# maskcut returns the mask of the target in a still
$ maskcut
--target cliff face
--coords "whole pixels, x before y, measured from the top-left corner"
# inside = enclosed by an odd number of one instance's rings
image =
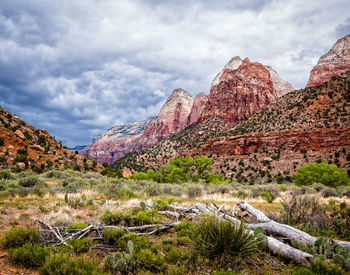
[[[187,119],[187,125],[185,126],[188,126],[192,124],[197,122],[203,110],[208,99],[208,96],[203,93],[199,93],[201,94],[196,95],[194,99],[190,114],[189,115]]]
[[[162,139],[169,137],[173,134],[185,128],[188,124],[188,118],[191,112],[192,107],[194,100],[190,94],[185,91],[181,89],[175,89],[171,95],[161,109],[157,118],[146,128],[141,137],[139,143],[136,147],[137,151],[146,148],[155,144]]]
[[[144,131],[147,127],[149,125],[157,119],[153,117],[143,121],[138,122],[134,122],[127,124],[121,125],[117,125],[109,129],[102,134],[98,137],[83,150],[82,154],[86,155],[97,160],[102,163],[102,162],[106,162],[111,163],[124,155],[129,152],[132,152],[139,142],[141,136]]]
[[[236,57],[227,64],[224,69],[214,80],[211,88],[210,95],[199,120],[200,122],[210,115],[216,115],[222,117],[226,122],[234,124],[246,119],[263,107],[275,101],[278,97],[277,91],[275,90],[269,70],[261,64],[256,62],[250,62],[248,58],[241,61],[239,57]]]
[[[349,70],[350,70],[350,34],[338,40],[330,50],[324,55],[320,57],[316,66],[311,71],[309,80],[306,87],[310,87],[320,85],[330,80],[334,76],[338,75]]]

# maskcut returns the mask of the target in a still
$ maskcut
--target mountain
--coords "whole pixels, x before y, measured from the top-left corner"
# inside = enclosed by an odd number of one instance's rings
[[[83,168],[90,169],[97,171],[101,171],[103,167],[91,159],[88,159],[69,150],[48,133],[45,129],[39,130],[23,121],[15,115],[0,107],[0,167],[5,168],[15,167],[19,169],[31,168],[39,170],[46,168],[68,169],[82,170]]]
[[[263,107],[273,102],[279,97],[293,90],[292,86],[280,78],[276,72],[269,66],[265,66],[257,62],[251,62],[247,57],[242,61],[240,57],[236,56],[229,61],[224,68],[215,78],[212,83],[209,97],[200,117],[199,122],[203,121],[206,117],[216,115],[221,117],[227,122],[232,124],[237,123],[246,119]]]
[[[68,148],[69,150],[74,151],[80,151],[85,150],[83,149],[87,147],[87,145],[76,145],[78,146]]]
[[[338,40],[330,50],[325,54],[320,57],[316,66],[312,70],[306,87],[310,87],[315,86],[322,84],[327,81],[329,81],[332,77],[344,72],[350,70],[350,34]]]
[[[97,160],[102,163],[102,162],[106,162],[111,163],[125,154],[134,150],[135,147],[139,144],[141,136],[146,128],[157,119],[155,117],[151,117],[146,120],[138,122],[134,122],[127,124],[121,125],[117,125],[109,129],[99,136],[95,138],[93,142],[88,145],[82,152],[83,155],[86,155]]]
[[[187,92],[181,89],[175,89],[162,107],[155,121],[154,121],[146,128],[141,137],[138,146],[135,147],[139,150],[146,148],[155,144],[162,139],[170,137],[173,134],[185,128],[188,124],[188,118],[191,112],[192,107],[194,100],[192,96]]]
[[[115,162],[113,166],[117,168],[127,167],[131,170],[138,171],[144,171],[150,168],[157,168],[176,156],[199,155],[205,155],[211,157],[214,161],[214,171],[232,179],[242,181],[271,180],[275,178],[287,178],[292,176],[294,172],[300,165],[321,160],[330,163],[334,163],[349,171],[350,163],[350,70],[317,87],[311,87],[289,93],[261,109],[246,120],[232,126],[216,116],[209,116],[199,124],[194,124],[174,135],[170,139],[166,139],[143,151],[127,155]],[[216,124],[218,128],[213,128]]]

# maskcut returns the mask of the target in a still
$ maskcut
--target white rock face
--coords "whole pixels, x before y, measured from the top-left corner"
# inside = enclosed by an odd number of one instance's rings
[[[241,65],[243,61],[242,60],[239,56],[235,56],[225,65],[222,71],[218,73],[216,77],[214,79],[212,83],[212,86],[218,85],[220,82],[220,78],[224,70],[227,69],[235,70]]]
[[[277,73],[271,66],[264,66],[269,70],[271,79],[274,87],[277,92],[278,97],[280,97],[294,90],[293,86],[288,82],[282,79]]]
[[[325,54],[320,57],[316,66],[333,65],[350,64],[350,34],[338,40],[332,48]]]

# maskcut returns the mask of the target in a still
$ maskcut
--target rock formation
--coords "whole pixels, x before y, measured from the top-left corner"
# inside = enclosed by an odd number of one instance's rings
[[[184,90],[180,89],[175,89],[162,107],[156,120],[151,123],[145,130],[141,136],[140,141],[136,149],[139,150],[146,148],[155,144],[162,139],[169,137],[173,134],[185,128],[188,124],[188,118],[191,112],[192,107],[194,100],[192,96]]]
[[[83,150],[82,154],[86,155],[97,160],[102,163],[102,162],[106,162],[111,163],[124,155],[129,152],[132,152],[139,142],[141,136],[145,129],[152,123],[157,119],[154,116],[146,120],[138,122],[134,122],[127,124],[121,125],[117,125],[109,129],[99,136]]]
[[[271,66],[264,66],[269,70],[271,79],[273,83],[273,85],[277,93],[278,97],[280,97],[294,90],[293,86],[288,82],[282,79],[277,73]]]
[[[199,93],[201,94],[196,95],[194,99],[190,114],[189,115],[187,119],[187,126],[197,122],[201,114],[208,99],[208,96],[203,93]]]
[[[203,121],[207,116],[216,115],[220,116],[230,123],[236,123],[246,119],[263,107],[275,101],[284,91],[277,93],[269,69],[257,62],[250,62],[248,58],[242,60],[238,57],[234,57],[215,78],[212,84],[209,98],[200,117],[199,121]],[[279,85],[280,90],[284,85]],[[273,77],[279,76],[275,73]]]
[[[338,75],[349,70],[350,70],[350,34],[338,40],[330,50],[324,55],[320,57],[316,66],[311,70],[310,77],[306,86],[307,87],[317,86],[322,84],[330,80],[333,76]]]

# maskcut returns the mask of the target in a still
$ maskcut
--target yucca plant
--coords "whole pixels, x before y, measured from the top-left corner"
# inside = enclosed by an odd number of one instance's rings
[[[233,224],[230,220],[220,219],[212,214],[207,216],[203,216],[195,223],[193,228],[192,247],[194,253],[209,259],[217,261],[221,264],[228,262],[234,262],[253,253],[257,250],[259,242],[257,236],[251,234],[241,222],[240,225]]]

